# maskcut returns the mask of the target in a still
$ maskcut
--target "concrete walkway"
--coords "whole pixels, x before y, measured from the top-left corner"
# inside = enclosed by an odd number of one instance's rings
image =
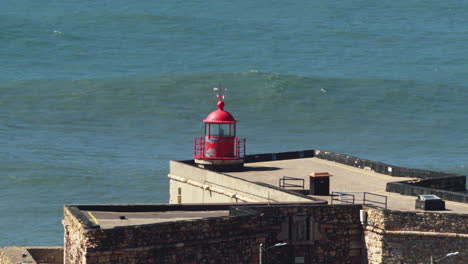
[[[304,179],[306,190],[310,185],[309,174],[316,172],[327,172],[333,175],[330,179],[330,192],[341,192],[354,193],[357,200],[362,198],[362,192],[368,192],[387,196],[387,203],[388,209],[407,211],[415,211],[415,203],[416,197],[402,195],[385,191],[387,182],[391,182],[416,179],[414,178],[398,177],[394,177],[330,161],[314,158],[305,158],[303,159],[296,159],[251,163],[246,164],[248,170],[240,172],[231,172],[227,174],[253,182],[260,182],[278,186],[279,179],[285,176]],[[447,210],[436,212],[453,213],[459,213],[468,214],[468,204],[446,201],[446,206]],[[326,200],[331,203],[331,196],[311,196]],[[384,201],[384,198],[372,197],[367,198],[378,201]]]
[[[178,211],[156,212],[123,212],[101,211],[82,211],[86,216],[96,224],[100,225],[101,229],[108,229],[120,226],[125,226],[149,224],[168,222],[172,222],[184,220],[192,220],[213,217],[228,216],[230,211],[224,210],[220,210],[218,211]]]

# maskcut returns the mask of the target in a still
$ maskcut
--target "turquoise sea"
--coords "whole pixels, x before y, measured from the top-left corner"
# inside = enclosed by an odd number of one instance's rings
[[[212,87],[227,87],[226,108],[239,120],[238,133],[247,138],[247,154],[309,149],[329,150],[396,165],[468,174],[468,2],[459,0],[331,1],[255,1],[103,0],[99,1],[79,0],[1,0],[0,8],[0,245],[63,245],[62,213],[64,204],[121,203],[164,203],[168,201],[168,161],[192,158],[193,139],[203,133],[202,121],[217,103]]]

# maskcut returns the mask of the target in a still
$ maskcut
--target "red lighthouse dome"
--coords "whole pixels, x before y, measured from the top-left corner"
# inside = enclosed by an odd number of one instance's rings
[[[219,100],[217,104],[218,109],[210,113],[203,122],[205,123],[205,133],[204,137],[198,138],[195,139],[194,154],[195,162],[201,167],[217,170],[238,170],[243,168],[245,152],[245,139],[240,139],[236,137],[236,126],[237,120],[228,112],[224,110],[225,103],[223,102],[224,96],[222,92],[226,90],[222,88],[214,88],[214,90],[219,92],[217,96]]]
[[[203,122],[208,123],[217,123],[226,124],[237,123],[237,122],[234,118],[229,112],[225,111],[224,110],[224,102],[221,100],[217,102],[218,110],[216,110],[210,113]]]

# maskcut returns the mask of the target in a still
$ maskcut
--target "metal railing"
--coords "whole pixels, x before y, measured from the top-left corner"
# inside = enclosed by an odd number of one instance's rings
[[[279,187],[283,189],[290,188],[299,188],[304,189],[305,180],[300,178],[289,177],[287,176],[283,176],[283,177],[279,179]],[[300,182],[299,184],[295,184],[290,182]]]
[[[194,141],[194,157],[198,159],[199,158],[201,158],[205,156],[205,142],[204,138],[195,138]]]
[[[244,137],[243,139],[235,138],[234,143],[234,152],[237,158],[244,158],[245,156],[245,152],[246,146],[245,148],[246,143],[246,139]]]
[[[333,201],[339,201],[340,203],[344,203],[355,204],[355,195],[350,193],[338,192],[332,192],[331,197],[331,204],[333,204]],[[333,198],[337,196],[339,198]]]
[[[369,204],[374,205],[379,207],[383,207],[378,205],[380,205],[380,204],[384,206],[385,209],[387,209],[387,196],[378,194],[376,194],[368,192],[364,192],[363,195],[363,204]],[[378,198],[376,197],[384,198],[384,201],[382,202],[368,199],[369,196]],[[367,203],[370,202],[372,203]],[[366,196],[367,194],[367,198]]]
[[[334,204],[334,201],[340,202],[342,205],[343,203],[350,204],[356,204],[371,205],[387,209],[387,203],[388,201],[387,196],[368,192],[332,192],[331,197],[330,204]],[[382,201],[378,201],[379,197],[384,199]],[[355,197],[358,196],[358,198]]]

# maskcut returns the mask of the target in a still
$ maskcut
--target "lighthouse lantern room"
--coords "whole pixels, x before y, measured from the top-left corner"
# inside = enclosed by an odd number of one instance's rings
[[[245,152],[245,139],[239,139],[236,135],[236,124],[238,121],[228,112],[224,110],[224,92],[227,89],[221,88],[213,88],[217,93],[218,102],[217,105],[218,109],[210,113],[203,122],[205,125],[205,132],[203,137],[197,138],[195,139],[194,150],[194,155],[195,163],[200,167],[221,171],[231,171],[240,170],[243,168]]]

